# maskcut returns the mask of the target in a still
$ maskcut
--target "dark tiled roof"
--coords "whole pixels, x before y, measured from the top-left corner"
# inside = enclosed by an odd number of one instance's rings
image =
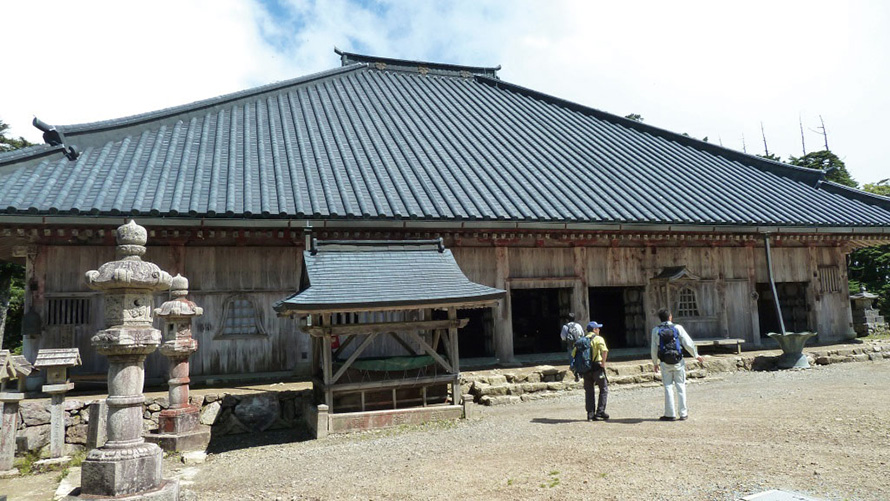
[[[304,262],[309,284],[308,288],[276,304],[276,311],[309,312],[323,310],[351,311],[379,307],[419,307],[423,305],[438,305],[480,303],[500,299],[505,295],[505,291],[471,282],[461,271],[449,250],[442,248],[440,242],[420,241],[379,242],[332,242],[318,243],[316,252],[304,251]]]
[[[890,200],[829,183],[818,184],[822,173],[757,158],[555,98],[498,80],[494,69],[393,60],[378,64],[368,57],[341,52],[345,66],[330,71],[157,112],[91,124],[57,127],[81,154],[70,162],[59,148],[0,154],[0,215],[35,214],[149,215],[233,219],[343,219],[455,221],[490,220],[572,223],[651,223],[655,224],[873,227],[890,225]]]

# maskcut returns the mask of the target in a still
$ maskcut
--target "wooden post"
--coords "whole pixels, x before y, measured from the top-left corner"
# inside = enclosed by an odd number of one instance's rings
[[[511,296],[507,281],[509,274],[509,255],[507,247],[495,247],[496,261],[496,287],[507,291],[505,298],[499,302],[494,314],[495,326],[495,354],[501,363],[514,363],[512,318],[511,313]]]
[[[332,357],[331,336],[329,332],[324,335],[322,342],[322,351],[323,365],[322,369],[323,377],[323,382],[325,389],[325,402],[332,413],[333,411],[333,390],[331,389],[332,373]],[[332,319],[331,314],[323,314],[321,323],[323,327],[330,328]]]
[[[754,251],[755,243],[751,242],[746,245],[746,256],[747,272],[750,292],[749,296],[750,300],[749,307],[752,329],[752,340],[755,346],[761,346],[761,338],[758,311],[758,304],[756,296],[757,287],[757,283]]]
[[[579,320],[589,320],[589,292],[586,273],[587,251],[586,247],[576,247],[573,249],[574,265],[574,274],[580,279],[573,285],[573,310],[575,313],[575,318]]]
[[[449,333],[449,340],[451,348],[451,363],[454,375],[454,381],[452,387],[452,405],[459,405],[461,397],[459,360],[458,331],[457,327],[450,327],[448,331]],[[457,321],[457,311],[455,307],[448,308],[448,319],[452,321]]]

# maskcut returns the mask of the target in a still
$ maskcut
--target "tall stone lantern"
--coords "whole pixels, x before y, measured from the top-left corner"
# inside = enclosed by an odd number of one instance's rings
[[[197,349],[197,341],[191,335],[191,319],[203,314],[203,309],[187,298],[188,290],[188,280],[178,274],[172,281],[170,300],[164,303],[153,312],[161,321],[164,339],[158,351],[170,360],[169,384],[169,407],[160,412],[158,432],[145,436],[146,440],[159,444],[162,449],[170,451],[205,450],[210,441],[210,428],[199,423],[200,408],[189,404],[189,358]]]
[[[147,231],[132,220],[117,229],[117,260],[103,264],[100,269],[86,272],[86,281],[89,287],[105,294],[105,328],[92,337],[91,343],[99,353],[108,357],[107,440],[102,447],[91,450],[82,465],[81,498],[105,496],[129,499],[178,499],[178,482],[162,480],[162,451],[158,445],[145,442],[142,437],[144,366],[144,359],[157,348],[161,341],[161,331],[152,327],[153,292],[170,289],[172,277],[156,265],[142,260],[147,240]]]

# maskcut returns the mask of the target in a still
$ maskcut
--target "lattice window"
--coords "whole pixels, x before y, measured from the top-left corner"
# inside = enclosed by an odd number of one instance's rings
[[[91,323],[91,303],[90,298],[49,298],[46,304],[46,325],[86,325]]]
[[[246,296],[233,296],[226,301],[224,308],[223,319],[217,337],[263,336],[267,335],[263,327],[257,306],[252,299]]]
[[[679,317],[695,317],[700,316],[695,292],[693,288],[688,286],[680,289],[678,294],[677,315]]]
[[[836,293],[841,292],[840,268],[836,266],[819,266],[819,275],[821,287],[823,293]]]

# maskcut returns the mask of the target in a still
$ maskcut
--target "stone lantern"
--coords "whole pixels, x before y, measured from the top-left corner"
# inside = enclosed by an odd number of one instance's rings
[[[153,312],[161,321],[163,332],[163,342],[158,350],[170,360],[169,384],[169,407],[159,413],[159,431],[144,437],[149,441],[159,444],[164,450],[175,451],[205,450],[210,441],[210,428],[199,423],[200,408],[189,404],[189,358],[197,349],[197,341],[191,335],[191,319],[203,314],[203,309],[187,298],[188,290],[188,280],[178,274],[172,281],[170,300],[164,303]]]
[[[40,349],[34,363],[34,367],[46,373],[46,383],[41,390],[51,396],[50,418],[51,416],[50,451],[51,459],[41,464],[52,464],[67,463],[71,458],[64,457],[65,431],[65,417],[64,406],[65,394],[73,388],[74,384],[68,381],[67,368],[82,364],[78,348],[68,348],[64,349]]]
[[[23,356],[12,356],[8,350],[0,350],[0,401],[3,405],[2,424],[0,428],[0,478],[18,475],[18,470],[13,467],[16,444],[16,435],[19,417],[19,404],[24,398],[24,390],[25,378],[32,372],[32,367]],[[18,380],[17,391],[9,391],[6,387],[9,380]]]
[[[873,302],[879,298],[878,295],[871,293],[866,290],[865,286],[861,286],[859,293],[850,296],[852,311],[852,317],[854,329],[858,337],[863,337],[883,331],[887,329],[887,325],[883,316],[881,316],[879,311],[873,307]]]
[[[169,289],[172,277],[156,265],[141,259],[146,250],[147,232],[144,228],[131,221],[117,229],[117,260],[103,264],[100,268],[86,273],[86,282],[90,288],[101,291],[105,298],[105,328],[92,337],[91,342],[98,352],[108,357],[107,440],[102,447],[91,450],[82,465],[81,498],[100,497],[171,499],[178,499],[178,481],[162,479],[162,451],[158,445],[145,442],[142,437],[144,366],[144,359],[157,348],[161,341],[161,331],[152,327],[153,293]]]

